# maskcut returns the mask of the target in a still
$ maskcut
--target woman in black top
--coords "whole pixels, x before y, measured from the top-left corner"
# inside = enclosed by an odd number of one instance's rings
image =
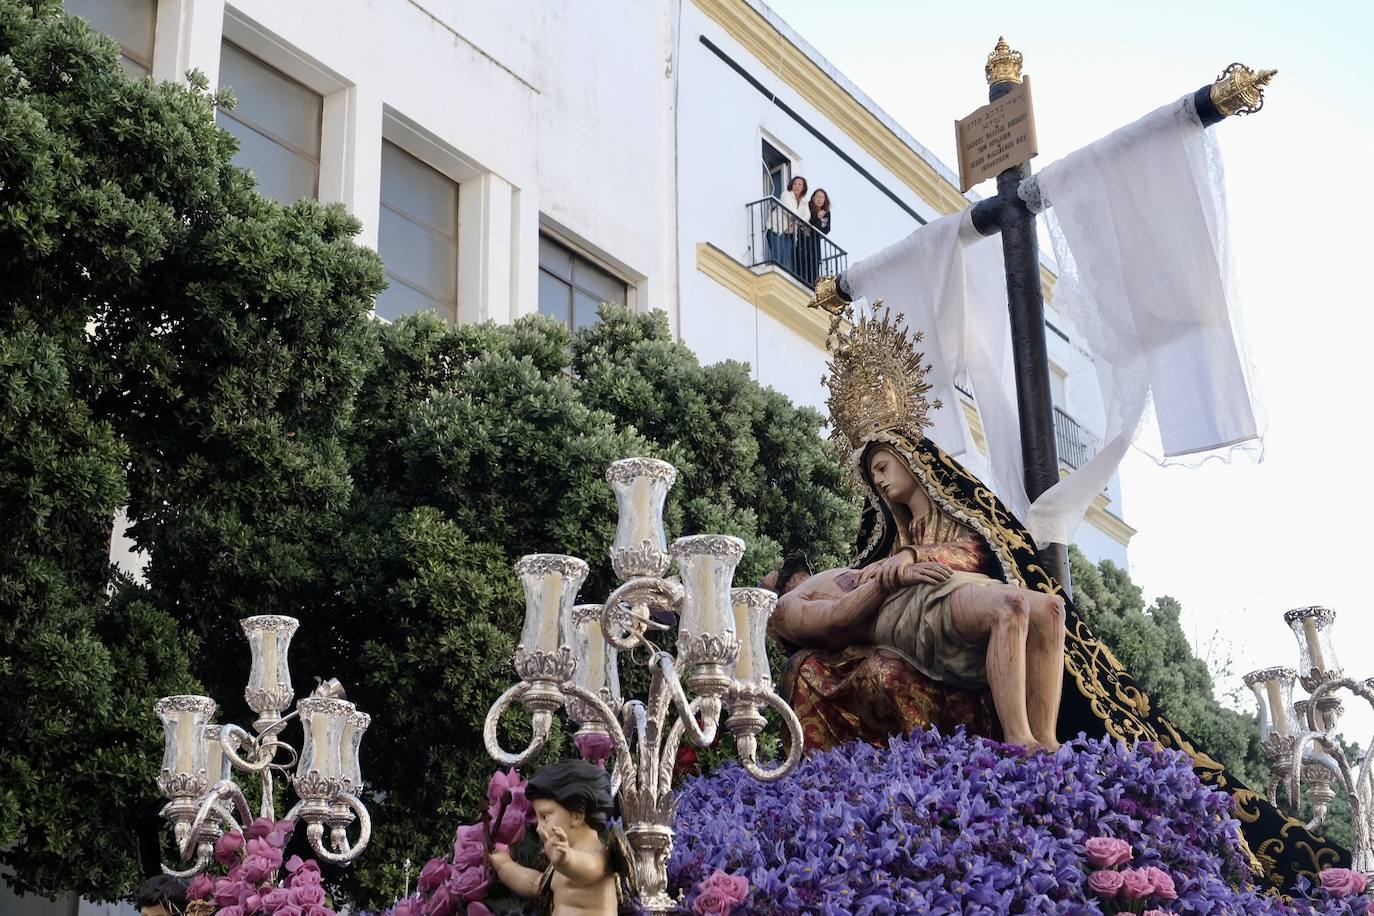
[[[820,232],[812,231],[804,236],[802,255],[800,259],[803,279],[810,285],[814,285],[819,274],[828,272],[821,259],[822,252],[821,235],[829,235],[832,226],[830,202],[827,191],[818,187],[811,196],[809,202],[810,218],[809,225]]]

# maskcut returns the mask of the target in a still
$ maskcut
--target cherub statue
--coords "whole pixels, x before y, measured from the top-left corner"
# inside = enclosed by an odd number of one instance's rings
[[[536,829],[549,864],[543,872],[516,863],[506,849],[499,847],[490,853],[490,861],[497,878],[519,896],[538,899],[541,916],[615,916],[625,889],[621,881],[628,879],[629,862],[622,836],[611,835],[609,847],[603,839],[613,808],[610,780],[605,770],[583,760],[567,760],[543,767],[526,783],[525,796],[532,804],[537,817]]]

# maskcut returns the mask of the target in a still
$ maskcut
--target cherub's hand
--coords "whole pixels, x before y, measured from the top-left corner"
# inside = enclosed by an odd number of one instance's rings
[[[488,854],[488,860],[494,871],[499,874],[501,868],[513,862],[513,860],[508,851],[508,847],[504,845],[498,845],[493,851]]]
[[[557,827],[549,827],[546,834],[543,850],[551,865],[559,867],[567,857],[570,850],[569,842],[565,831]]]

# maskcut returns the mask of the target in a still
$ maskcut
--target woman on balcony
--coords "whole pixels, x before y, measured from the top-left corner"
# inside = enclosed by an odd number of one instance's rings
[[[825,273],[835,273],[833,269],[827,270],[823,260],[824,254],[822,236],[828,236],[831,230],[831,208],[828,193],[819,187],[812,195],[808,203],[808,218],[809,228],[803,228],[799,246],[800,256],[799,275],[808,286],[813,287],[819,275]]]
[[[805,178],[799,175],[793,177],[781,198],[781,206],[772,206],[768,221],[767,242],[770,260],[797,276],[802,276],[799,269],[798,242],[804,226],[809,233],[809,208],[806,201],[807,183]]]

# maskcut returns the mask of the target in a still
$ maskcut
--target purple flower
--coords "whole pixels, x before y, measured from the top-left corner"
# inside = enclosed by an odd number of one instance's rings
[[[1085,857],[1094,868],[1111,868],[1124,863],[1130,861],[1132,853],[1130,844],[1120,839],[1108,837],[1094,837],[1087,840],[1084,844]]]
[[[489,888],[491,880],[490,870],[484,866],[458,870],[449,880],[446,885],[452,895],[457,899],[468,902],[479,900],[485,897]]]
[[[483,903],[476,901],[467,904],[466,916],[494,916],[491,910]]]
[[[275,823],[271,818],[265,817],[259,817],[252,822],[248,827],[246,831],[248,839],[260,839],[269,836],[275,827]]]
[[[1359,872],[1343,868],[1327,868],[1320,872],[1320,882],[1322,889],[1333,895],[1341,897],[1364,893],[1367,886],[1367,879],[1365,875]]]
[[[203,873],[194,878],[187,887],[187,900],[209,899],[213,896],[214,888],[214,883],[210,876]]]
[[[325,897],[324,889],[318,885],[303,885],[292,887],[289,891],[289,902],[294,905],[304,907],[323,904]]]
[[[269,914],[274,914],[281,908],[289,903],[289,895],[287,889],[283,888],[273,888],[267,893],[263,895],[262,902],[263,909]]]
[[[445,860],[438,858],[429,860],[423,868],[419,876],[417,888],[421,894],[429,894],[449,880],[453,868]]]
[[[584,760],[604,766],[614,748],[614,743],[609,735],[596,732],[587,732],[574,735],[574,744],[579,754]]]
[[[1092,892],[1104,898],[1112,898],[1122,891],[1124,881],[1122,873],[1110,870],[1095,871],[1089,876],[1088,885]]]
[[[229,867],[238,861],[240,851],[244,845],[244,838],[242,834],[235,830],[222,835],[216,842],[214,849],[214,857],[222,866]]]

